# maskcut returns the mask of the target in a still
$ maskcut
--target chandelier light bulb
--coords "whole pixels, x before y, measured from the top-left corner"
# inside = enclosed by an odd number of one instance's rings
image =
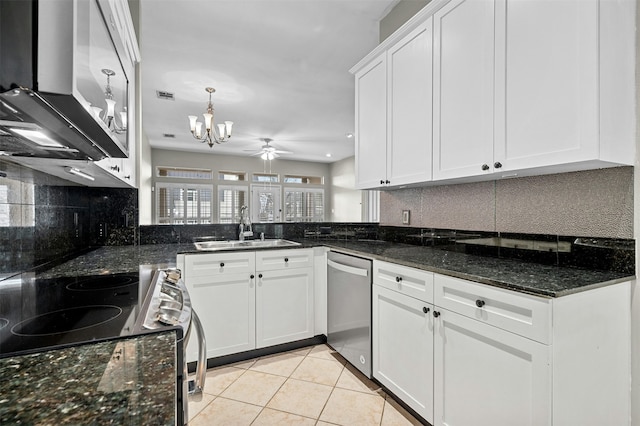
[[[228,136],[230,137],[232,132],[232,127],[234,123],[231,121],[225,121],[226,131]]]
[[[205,127],[207,131],[209,131],[213,128],[212,127],[213,114],[209,113],[204,113],[203,115],[205,123]]]
[[[196,128],[197,116],[193,115],[189,115],[191,116],[188,116],[190,122],[190,126],[191,132],[195,132]]]
[[[109,120],[110,117],[111,119],[114,118],[115,112],[115,107],[116,103],[114,100],[110,99],[105,99],[107,106],[106,116]]]
[[[202,129],[203,123],[201,122],[196,122],[195,127],[195,133],[198,138],[202,137]]]

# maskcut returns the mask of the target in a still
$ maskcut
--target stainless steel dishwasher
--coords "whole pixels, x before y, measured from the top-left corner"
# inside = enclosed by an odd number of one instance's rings
[[[371,305],[372,283],[372,264],[371,260],[330,251],[328,257],[327,318],[328,323],[327,336],[327,343],[370,379],[372,374],[371,353]]]

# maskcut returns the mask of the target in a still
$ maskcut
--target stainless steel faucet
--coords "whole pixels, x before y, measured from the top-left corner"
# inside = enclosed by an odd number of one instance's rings
[[[244,241],[245,237],[253,237],[252,227],[248,211],[247,210],[247,206],[243,205],[240,210],[239,238],[240,241]],[[244,215],[246,211],[246,216]]]

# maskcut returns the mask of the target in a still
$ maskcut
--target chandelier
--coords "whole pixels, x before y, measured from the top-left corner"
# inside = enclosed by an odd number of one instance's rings
[[[217,134],[215,129],[213,105],[211,101],[211,97],[215,90],[214,88],[208,87],[204,89],[209,93],[209,100],[206,113],[203,113],[205,129],[205,133],[203,134],[202,129],[203,123],[197,121],[197,116],[191,115],[188,117],[190,121],[190,129],[192,134],[195,139],[201,142],[206,142],[211,147],[213,147],[214,143],[220,144],[228,141],[231,137],[233,122],[231,121],[225,121],[224,124],[217,124]]]
[[[102,73],[107,76],[107,84],[104,92],[107,109],[103,113],[103,109],[95,106],[91,107],[97,117],[103,121],[109,130],[118,134],[121,134],[127,131],[127,108],[125,105],[119,113],[120,124],[117,123],[115,111],[116,109],[116,104],[110,84],[110,78],[116,74],[115,72],[109,69],[102,69]]]

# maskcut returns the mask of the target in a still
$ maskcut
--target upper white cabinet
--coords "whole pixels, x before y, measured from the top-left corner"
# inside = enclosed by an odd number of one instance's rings
[[[387,118],[386,68],[386,51],[376,58],[356,75],[356,107],[355,116],[356,140],[355,144],[356,160],[356,187],[361,189],[378,187],[384,185],[386,180],[386,122]]]
[[[432,23],[429,19],[379,55],[356,74],[356,184],[358,188],[370,188],[401,185],[431,180],[432,92]]]
[[[614,2],[593,0],[554,1],[518,0],[452,0],[434,14],[434,94],[434,180],[486,175],[495,178],[585,169],[633,163],[633,67],[628,60],[633,57],[633,1]],[[600,18],[618,16],[620,27]],[[617,77],[613,69],[621,71]]]
[[[493,119],[494,97],[494,2],[486,0],[453,0],[434,14],[434,113],[433,176],[434,180],[476,175],[489,172],[489,165],[493,163],[493,144],[494,138]]]
[[[633,164],[634,153],[635,113],[635,2],[631,0],[434,0],[352,69],[356,76],[356,144],[357,184],[359,188],[376,188],[414,183],[449,183],[562,172]],[[360,87],[360,78],[374,68],[378,71],[376,83]],[[386,152],[382,147],[382,124],[387,126]],[[372,93],[376,94],[375,115],[361,112],[374,108]],[[386,87],[381,85],[383,71],[387,72]],[[386,101],[387,111],[384,117],[380,104]]]

